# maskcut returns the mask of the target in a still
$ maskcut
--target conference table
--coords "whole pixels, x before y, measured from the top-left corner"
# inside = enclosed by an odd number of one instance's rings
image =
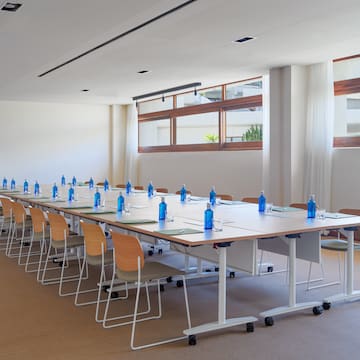
[[[266,325],[273,325],[273,316],[311,308],[315,314],[321,314],[321,304],[326,308],[330,307],[331,302],[346,300],[354,300],[360,298],[360,292],[354,290],[353,284],[354,262],[354,232],[360,224],[360,217],[334,213],[326,213],[324,218],[308,219],[306,211],[287,207],[274,207],[271,211],[259,213],[256,205],[237,201],[218,201],[214,208],[215,222],[222,225],[212,230],[204,230],[203,220],[208,198],[191,196],[183,203],[177,194],[158,194],[149,198],[145,191],[134,191],[127,196],[124,191],[126,212],[120,213],[116,211],[117,198],[121,189],[112,189],[106,192],[101,190],[102,206],[98,209],[93,208],[94,191],[82,185],[76,188],[75,201],[67,202],[67,187],[59,188],[59,197],[53,201],[50,197],[51,187],[42,186],[42,194],[35,196],[31,193],[25,194],[18,190],[12,192],[0,190],[0,196],[8,196],[16,200],[51,211],[59,211],[72,219],[73,227],[82,219],[103,223],[109,228],[136,234],[142,240],[151,242],[160,239],[169,241],[175,249],[189,255],[216,262],[219,268],[218,275],[218,298],[217,321],[185,329],[183,333],[189,337],[189,343],[196,341],[196,335],[203,333],[245,324],[248,332],[254,331],[254,323],[259,319],[253,315],[231,318],[226,318],[226,278],[228,269],[246,271],[253,275],[257,275],[257,250],[261,249],[289,256],[289,292],[287,304],[279,307],[261,312],[258,316],[264,319]],[[340,229],[348,239],[348,250],[346,254],[346,290],[344,294],[339,294],[317,301],[296,303],[296,258],[320,263],[321,258],[320,233],[330,229]],[[168,220],[158,222],[158,207],[163,195],[167,204]]]

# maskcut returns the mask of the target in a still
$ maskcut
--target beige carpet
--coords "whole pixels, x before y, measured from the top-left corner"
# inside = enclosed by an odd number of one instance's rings
[[[1,316],[0,347],[0,360],[25,359],[79,360],[152,359],[156,360],[183,359],[284,359],[289,360],[358,358],[360,325],[360,302],[334,304],[331,309],[318,316],[313,316],[311,309],[275,318],[274,327],[265,327],[261,319],[256,323],[254,333],[246,333],[244,326],[237,327],[197,336],[197,346],[188,346],[186,340],[136,352],[129,350],[130,326],[106,329],[94,322],[94,306],[74,307],[73,296],[59,298],[56,286],[43,286],[37,283],[33,273],[24,273],[24,268],[17,265],[15,260],[6,258],[3,251],[0,255]],[[228,316],[242,316],[253,315],[270,308],[286,304],[287,300],[286,278],[284,273],[269,276],[253,277],[237,272],[236,277],[228,280]],[[162,320],[149,321],[139,325],[139,341],[153,341],[162,337],[179,333],[186,325],[184,314],[183,293],[181,288],[177,288],[175,282],[167,285],[163,294],[164,316]],[[188,285],[193,326],[216,320],[217,294],[217,281],[213,278],[191,280]],[[299,285],[297,290],[298,300],[320,300],[325,296],[339,292],[341,289],[339,285],[305,292],[305,285]],[[329,278],[336,276],[336,258],[332,255],[326,254],[325,263]],[[117,301],[112,304],[115,313],[127,307],[124,301]],[[298,279],[303,278],[308,265],[299,261]],[[284,258],[267,256],[267,261],[272,259],[277,263],[284,264]],[[161,258],[168,263],[173,257],[165,253]],[[356,254],[356,268],[360,265],[360,254]],[[356,280],[356,286],[360,289],[360,281]],[[356,279],[360,276],[357,268]],[[176,261],[181,262],[181,256]]]

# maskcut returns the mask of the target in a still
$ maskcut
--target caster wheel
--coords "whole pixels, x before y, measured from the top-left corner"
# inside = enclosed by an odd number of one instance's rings
[[[57,260],[57,258],[53,258],[52,261],[53,263],[57,263],[58,258]]]
[[[183,287],[184,283],[183,285],[183,280],[179,280],[176,282],[176,286],[180,288],[181,287]]]
[[[195,345],[196,345],[197,341],[196,339],[196,335],[189,335],[188,338],[188,344],[192,346]]]
[[[217,272],[219,272],[219,267],[215,267],[214,271]]]
[[[163,284],[160,284],[160,291],[163,292],[164,292],[165,288]]]
[[[102,289],[104,292],[108,292],[106,291],[111,287],[108,285],[104,285],[103,287],[102,285]]]
[[[265,325],[268,326],[273,326],[274,322],[273,318],[271,317],[266,317],[265,320]]]
[[[319,306],[315,306],[317,307],[313,307],[313,314],[316,315],[320,315],[322,312],[322,308]]]
[[[62,267],[63,265],[63,261],[59,261],[58,264],[59,267]]]
[[[231,271],[229,275],[230,278],[235,278],[235,272]]]
[[[205,272],[211,272],[211,269],[207,269],[209,268],[205,269]]]
[[[158,251],[158,254],[162,254],[163,252],[162,248],[161,250],[160,248]]]
[[[149,250],[148,253],[149,256],[152,256],[153,255],[153,251],[151,250]]]
[[[331,303],[329,302],[324,302],[323,305],[322,304],[324,310],[329,310],[331,307]]]
[[[246,332],[251,333],[249,332],[254,332],[254,324],[252,323],[247,323],[246,326]]]
[[[111,298],[114,299],[119,297],[118,292],[112,292],[111,294]]]
[[[171,283],[173,281],[171,276],[166,278],[167,283]]]
[[[273,266],[269,266],[267,269],[267,272],[273,272]]]
[[[23,245],[27,247],[31,245],[30,244],[29,242],[24,242]]]

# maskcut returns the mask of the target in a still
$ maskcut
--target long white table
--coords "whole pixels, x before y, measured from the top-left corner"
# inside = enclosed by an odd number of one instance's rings
[[[296,258],[300,257],[313,261],[320,260],[320,232],[326,229],[344,229],[349,239],[347,258],[346,294],[341,294],[324,300],[324,304],[339,300],[360,298],[359,292],[353,290],[353,230],[360,225],[360,217],[355,216],[321,219],[307,219],[305,210],[283,211],[260,214],[255,205],[246,203],[220,204],[215,207],[215,218],[223,220],[223,231],[203,231],[203,214],[206,207],[206,199],[197,198],[184,204],[180,202],[179,197],[169,195],[165,198],[168,205],[168,212],[172,214],[173,221],[150,223],[141,220],[157,220],[160,197],[148,198],[146,193],[136,192],[126,197],[126,203],[130,211],[127,215],[116,214],[116,200],[119,190],[101,193],[107,207],[95,211],[84,208],[93,204],[93,191],[81,187],[76,189],[78,200],[71,203],[49,200],[50,188],[40,197],[18,193],[3,194],[45,208],[53,209],[72,216],[105,223],[110,227],[121,229],[146,237],[163,239],[188,249],[197,250],[201,248],[210,249],[218,256],[219,272],[218,299],[218,314],[217,321],[184,330],[184,334],[189,337],[189,343],[196,343],[196,335],[202,333],[244,324],[248,332],[252,332],[257,318],[253,316],[226,318],[226,271],[229,264],[227,259],[233,248],[242,243],[246,244],[248,264],[244,267],[252,274],[256,268],[256,249],[258,245],[276,252],[289,255],[289,297],[287,305],[259,313],[267,325],[273,324],[273,316],[309,308],[316,314],[320,313],[322,301],[303,303],[296,303]],[[202,231],[191,234],[175,234],[177,229],[190,229]],[[66,199],[66,189],[60,191],[62,199]],[[172,229],[174,234],[163,233]],[[196,256],[196,251],[190,253]],[[278,244],[285,245],[285,249]]]

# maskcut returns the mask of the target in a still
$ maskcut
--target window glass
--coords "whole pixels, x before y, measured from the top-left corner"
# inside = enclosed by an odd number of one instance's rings
[[[360,78],[360,57],[355,58],[341,61],[337,61],[333,63],[334,79],[334,81],[347,80],[349,79]]]
[[[348,94],[335,97],[335,120],[334,135],[335,137],[356,136],[360,136],[360,93],[355,93],[353,94]]]
[[[249,96],[258,95],[262,94],[262,81],[260,80],[255,80],[257,81],[252,80],[252,81],[243,82],[239,82],[231,84],[226,85],[226,98],[227,100]]]
[[[173,108],[173,98],[174,97],[170,96],[164,98],[164,101],[162,101],[162,98],[148,101],[140,102],[138,104],[138,110],[139,114],[143,114],[148,113],[160,111],[164,110],[168,110]]]
[[[225,142],[234,142],[257,141],[262,141],[262,130],[263,118],[262,107],[258,107],[256,108],[245,108],[233,110],[229,110],[225,112],[226,118],[226,135]]]
[[[170,145],[170,119],[163,119],[161,120],[145,121],[139,122],[139,146],[143,147],[146,146],[159,146]]]
[[[218,112],[213,112],[211,113],[195,114],[193,115],[178,117],[176,121],[177,127],[177,139],[176,144],[194,144],[215,143],[219,143],[219,125],[218,127],[219,120],[219,116]]]
[[[197,91],[196,96],[194,91],[193,91],[178,95],[176,100],[177,104],[177,108],[205,104],[222,100],[222,90],[221,86],[216,87]]]

